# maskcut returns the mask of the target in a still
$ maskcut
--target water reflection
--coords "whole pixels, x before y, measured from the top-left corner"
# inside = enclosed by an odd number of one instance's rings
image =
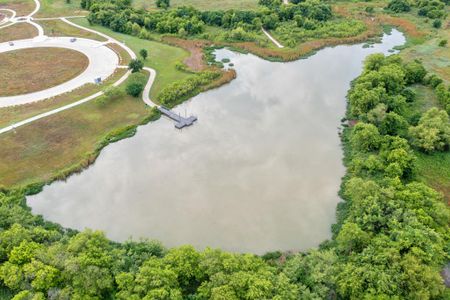
[[[233,251],[247,251],[261,253],[272,250],[302,250],[316,246],[322,241],[330,237],[330,226],[335,220],[335,209],[339,199],[337,195],[341,179],[345,172],[337,129],[346,109],[345,97],[350,81],[361,72],[363,59],[370,53],[386,52],[393,47],[404,43],[403,35],[396,30],[389,36],[385,36],[382,43],[368,49],[358,45],[328,48],[307,59],[289,63],[271,63],[250,55],[241,55],[223,49],[218,52],[219,59],[227,56],[234,63],[239,77],[230,84],[198,96],[176,109],[180,113],[195,114],[200,119],[194,126],[181,132],[174,129],[172,121],[164,118],[147,126],[140,127],[136,136],[107,147],[94,165],[80,174],[71,177],[65,182],[57,182],[45,188],[43,192],[27,200],[33,211],[65,226],[80,229],[87,227],[106,231],[109,238],[123,240],[131,236],[160,239],[168,247],[189,243],[199,248],[211,246]]]

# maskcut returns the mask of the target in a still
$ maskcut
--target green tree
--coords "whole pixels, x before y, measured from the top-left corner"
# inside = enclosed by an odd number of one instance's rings
[[[160,8],[166,9],[170,7],[170,0],[156,0],[156,2],[155,2],[157,7]]]
[[[360,122],[354,126],[350,140],[353,149],[366,152],[378,149],[381,141],[381,137],[377,127],[372,124],[369,124]]]
[[[336,239],[338,244],[338,248],[345,253],[360,252],[367,246],[370,240],[370,235],[359,228],[357,224],[349,222],[346,222],[342,227]]]
[[[129,64],[129,69],[134,73],[141,71],[143,69],[144,65],[142,61],[138,59],[132,59]]]
[[[182,296],[177,279],[177,274],[167,266],[166,266],[162,260],[154,257],[153,257],[146,261],[136,274],[128,273],[121,273],[116,276],[116,280],[118,287],[117,298],[126,300],[133,299],[151,299],[164,300],[166,299],[181,300]]]
[[[145,49],[141,49],[139,52],[140,55],[144,61],[147,59],[148,55],[148,51]]]
[[[418,125],[409,129],[412,144],[425,152],[440,151],[447,149],[450,143],[450,128],[449,117],[446,111],[435,108],[432,108],[423,115],[420,120]]]
[[[409,1],[407,0],[391,0],[386,8],[394,12],[398,13],[403,12],[407,12],[411,10],[411,5]]]
[[[404,66],[406,81],[407,84],[410,84],[421,83],[425,77],[427,73],[426,69],[423,66],[419,61],[414,61],[409,63]]]

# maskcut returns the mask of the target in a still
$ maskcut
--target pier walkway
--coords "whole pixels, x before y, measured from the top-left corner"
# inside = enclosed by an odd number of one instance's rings
[[[159,106],[158,108],[162,114],[175,121],[175,126],[178,130],[179,129],[193,125],[193,123],[197,121],[197,117],[193,116],[191,116],[186,118],[181,116],[162,106]]]

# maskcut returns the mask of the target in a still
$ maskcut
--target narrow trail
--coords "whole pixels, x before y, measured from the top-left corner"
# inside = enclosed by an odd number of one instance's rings
[[[279,48],[283,48],[285,47],[274,38],[263,28],[261,28],[264,34]]]
[[[103,44],[114,43],[120,46],[130,55],[132,59],[136,59],[137,55],[126,45],[107,35],[102,33],[79,25],[69,21],[68,18],[77,18],[80,16],[75,16],[33,19],[32,16],[38,12],[40,8],[40,3],[38,0],[34,0],[36,7],[28,16],[26,16],[24,21],[18,19],[15,11],[7,9],[1,9],[9,12],[13,14],[7,21],[3,20],[0,24],[0,29],[10,26],[19,22],[25,22],[35,26],[38,30],[38,35],[32,40],[37,41],[42,41],[49,38],[45,36],[42,26],[32,21],[35,20],[54,20],[59,19],[72,26],[98,35],[103,37],[108,41]],[[14,130],[19,127],[72,108],[96,99],[100,96],[104,95],[104,91],[99,91],[99,92],[75,102],[21,121],[0,129],[0,134]],[[150,73],[149,78],[142,95],[142,99],[146,105],[153,107],[158,106],[152,102],[149,95],[155,79],[156,77],[156,70],[145,66],[144,70]],[[131,71],[126,72],[119,80],[112,84],[112,86],[116,87],[122,84],[130,76]],[[128,66],[116,66],[119,68],[128,68]]]
[[[0,22],[0,25],[3,25],[9,22],[11,20],[9,19],[14,19],[16,15],[16,12],[14,10],[2,8],[1,7],[0,12],[2,11],[6,11],[12,14],[13,15],[9,16],[5,14],[2,15],[5,15],[4,20],[3,18]]]

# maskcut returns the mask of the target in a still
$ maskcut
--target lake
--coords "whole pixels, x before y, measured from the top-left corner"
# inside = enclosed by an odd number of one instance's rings
[[[363,58],[372,53],[381,52],[388,54],[394,46],[402,45],[405,41],[404,36],[394,29],[390,35],[384,35],[382,42],[368,49],[361,44],[323,49],[309,58],[287,63],[268,62],[255,56],[235,53],[225,49],[217,51],[218,58],[230,58],[238,75],[237,79],[222,87],[199,95],[175,109],[178,113],[198,116],[199,121],[195,125],[181,131],[174,128],[173,121],[164,118],[139,128],[135,137],[120,141],[105,148],[95,163],[83,172],[45,187],[42,193],[26,198],[33,212],[64,226],[78,229],[91,228],[105,231],[109,238],[119,241],[142,237],[160,240],[167,248],[190,243],[199,249],[209,246],[237,252],[251,252],[259,254],[276,250],[306,250],[331,237],[331,226],[335,220],[336,206],[340,200],[338,192],[345,169],[342,162],[343,154],[338,133],[341,120],[346,111],[346,95],[351,81],[361,73]]]

